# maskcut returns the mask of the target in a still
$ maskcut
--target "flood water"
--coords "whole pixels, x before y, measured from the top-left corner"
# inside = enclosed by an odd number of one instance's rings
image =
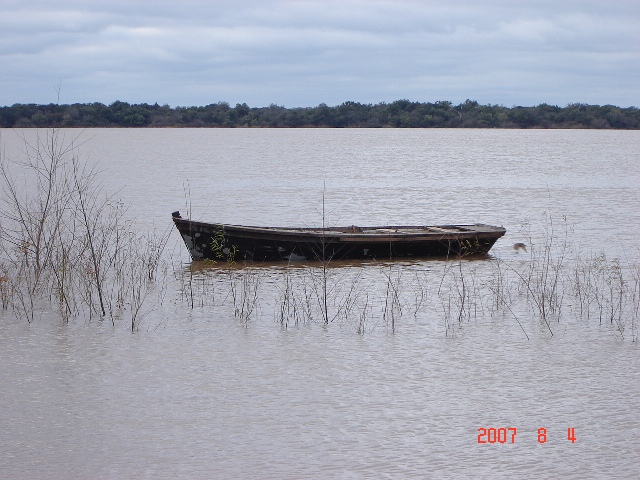
[[[98,164],[105,189],[129,206],[127,217],[142,231],[171,232],[163,258],[166,269],[133,334],[127,317],[114,321],[80,317],[65,323],[52,311],[40,310],[31,324],[8,308],[0,316],[0,478],[495,478],[637,478],[640,449],[640,367],[637,266],[640,261],[640,132],[564,130],[188,129],[62,130],[66,140],[77,142],[80,156]],[[325,273],[316,265],[191,266],[184,245],[172,229],[170,213],[177,210],[198,220],[251,225],[298,226],[481,223],[505,226],[507,233],[493,248],[491,257],[479,259],[331,264]],[[570,274],[578,259],[603,254],[626,275],[616,321],[594,313],[604,297],[597,297],[589,314],[579,308]],[[537,246],[552,239],[552,250],[567,242],[561,286],[562,311],[542,320],[518,274],[527,271]],[[20,159],[21,135],[33,140],[36,131],[1,130],[3,159]],[[492,308],[497,272],[507,277],[508,307]],[[331,317],[318,317],[318,284],[328,278]],[[514,251],[515,242],[527,243],[530,252]]]

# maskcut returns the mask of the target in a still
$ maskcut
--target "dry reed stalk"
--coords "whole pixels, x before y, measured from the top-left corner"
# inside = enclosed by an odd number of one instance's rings
[[[3,298],[3,305],[12,307],[17,315],[33,321],[37,311],[54,301],[64,323],[76,315],[87,314],[90,318],[96,313],[101,319],[109,316],[113,324],[126,302],[132,311],[134,328],[144,296],[143,290],[148,288],[146,281],[154,279],[160,265],[160,255],[166,244],[165,237],[135,235],[122,220],[123,208],[103,191],[96,168],[79,158],[79,136],[67,141],[59,130],[49,129],[43,137],[38,130],[33,144],[24,137],[23,160],[12,161],[3,154],[0,159],[0,183],[3,195],[0,211],[0,263],[11,267],[12,274],[6,281],[12,288],[3,290],[11,296]],[[145,271],[145,279],[122,272]],[[132,297],[124,292],[135,293]]]

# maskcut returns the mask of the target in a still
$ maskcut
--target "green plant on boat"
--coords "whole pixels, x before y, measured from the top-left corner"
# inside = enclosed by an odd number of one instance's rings
[[[226,240],[224,234],[224,226],[217,226],[214,232],[210,245],[212,252],[216,259],[221,260],[226,260],[230,264],[236,263],[235,262],[238,249],[236,245],[226,246]],[[216,263],[214,259],[213,261],[214,265]]]

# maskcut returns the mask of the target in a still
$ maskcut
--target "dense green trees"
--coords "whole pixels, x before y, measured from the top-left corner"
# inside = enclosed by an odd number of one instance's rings
[[[570,104],[565,107],[543,104],[532,107],[507,107],[496,105],[481,105],[476,101],[468,100],[456,106],[446,100],[432,103],[412,102],[404,99],[390,103],[364,104],[350,101],[334,107],[321,104],[316,107],[290,109],[273,104],[266,107],[251,108],[245,103],[231,107],[226,101],[199,107],[170,107],[166,105],[133,104],[117,101],[107,106],[100,103],[64,105],[17,104],[7,107],[0,107],[0,128],[47,127],[280,127],[385,127],[408,128],[567,128],[640,129],[640,110],[635,107],[622,108],[611,105]]]

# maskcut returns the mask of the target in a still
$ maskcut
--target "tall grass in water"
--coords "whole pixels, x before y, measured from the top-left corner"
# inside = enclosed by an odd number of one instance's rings
[[[539,241],[535,239],[528,224],[525,233],[529,239],[529,259],[523,270],[511,268],[520,279],[528,300],[534,305],[540,319],[546,326],[551,335],[553,335],[550,320],[554,317],[559,323],[565,292],[563,282],[567,254],[569,247],[568,236],[569,228],[565,217],[562,232],[557,234],[552,216],[546,216],[542,226],[542,230]]]
[[[556,325],[564,321],[597,320],[600,324],[609,326],[620,338],[638,339],[638,315],[640,311],[640,266],[607,259],[603,254],[585,258],[571,248],[571,228],[564,221],[559,225],[545,215],[541,229],[525,228],[528,250],[503,257],[490,257],[480,260],[463,258],[391,263],[343,263],[329,261],[262,267],[258,264],[237,268],[230,277],[225,267],[217,267],[201,273],[207,288],[189,286],[190,276],[184,275],[184,298],[189,302],[189,291],[196,292],[196,305],[205,305],[208,301],[197,301],[199,291],[208,296],[209,305],[222,305],[226,298],[233,297],[233,316],[246,323],[246,312],[272,311],[274,320],[284,328],[305,324],[340,325],[362,334],[380,327],[393,334],[408,321],[422,325],[442,325],[446,336],[454,337],[469,324],[496,320],[500,317],[515,324],[525,338],[530,339],[529,331],[538,323],[549,336],[555,335]],[[258,285],[251,279],[261,270],[265,273]]]
[[[618,259],[608,260],[605,253],[594,256],[590,256],[585,259],[577,257],[573,274],[573,294],[576,299],[576,309],[577,314],[588,319],[594,317],[598,319],[599,324],[608,323],[614,327],[623,339],[629,330],[632,339],[636,340],[638,336],[637,318],[640,313],[640,264],[624,264]]]
[[[252,269],[246,269],[243,271],[229,271],[230,287],[230,292],[233,302],[234,316],[242,321],[246,326],[258,305],[259,291],[259,287],[262,280],[262,276],[259,272]]]
[[[10,309],[30,322],[41,312],[53,305],[64,322],[78,315],[110,319],[113,324],[128,311],[133,331],[137,328],[142,317],[142,306],[149,292],[157,287],[155,282],[161,263],[161,255],[169,235],[139,235],[124,219],[125,207],[104,191],[96,167],[83,160],[78,153],[82,143],[77,136],[68,140],[60,130],[50,129],[45,132],[37,131],[34,141],[22,137],[23,148],[19,159],[9,158],[3,151],[0,158],[0,183],[2,194],[0,213],[0,294],[3,308]]]
[[[293,267],[290,263],[280,269],[271,270],[271,276],[276,278],[275,286],[277,294],[275,307],[275,317],[280,324],[286,328],[290,325],[296,325],[310,323],[318,321],[324,324],[348,322],[358,311],[359,317],[360,329],[364,331],[366,322],[367,302],[367,288],[362,285],[363,280],[362,269],[334,268],[327,262],[321,262],[306,266]]]

